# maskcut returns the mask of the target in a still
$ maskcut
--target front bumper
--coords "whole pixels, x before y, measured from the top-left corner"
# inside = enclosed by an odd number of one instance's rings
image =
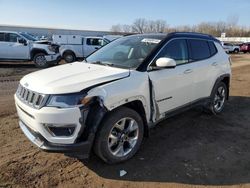
[[[60,53],[55,53],[57,54],[50,54],[45,56],[47,62],[54,64],[55,62],[55,64],[59,62],[61,60],[61,56]]]
[[[28,139],[34,144],[41,149],[45,151],[50,152],[62,153],[73,156],[78,157],[84,158],[88,158],[89,154],[91,150],[93,141],[94,139],[94,135],[92,134],[89,135],[88,140],[82,142],[71,144],[56,144],[48,142],[41,134],[37,133],[32,130],[20,120],[19,123],[19,125],[21,129]]]

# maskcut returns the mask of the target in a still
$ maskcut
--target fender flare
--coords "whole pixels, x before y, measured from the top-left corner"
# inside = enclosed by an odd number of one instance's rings
[[[30,52],[30,56],[32,60],[36,54],[39,53],[45,53],[43,54],[48,55],[48,53],[45,49],[37,48],[33,48]]]
[[[230,79],[231,75],[229,74],[224,74],[220,76],[219,76],[214,83],[213,87],[210,94],[210,99],[216,87],[223,79],[228,78],[229,78],[229,82],[227,86],[228,87],[227,98],[228,101],[229,97],[229,93],[230,83]]]

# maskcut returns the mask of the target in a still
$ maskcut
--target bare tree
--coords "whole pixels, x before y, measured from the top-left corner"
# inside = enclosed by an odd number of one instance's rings
[[[133,24],[132,27],[132,31],[138,33],[145,33],[147,30],[147,23],[146,19],[142,18],[138,18],[140,19],[136,19]]]
[[[238,26],[238,22],[239,18],[237,15],[233,15],[228,17],[228,21],[227,22],[223,21],[215,22],[203,22],[199,24],[190,26],[191,25],[185,25],[173,27],[169,27],[166,22],[167,21],[161,20],[147,20],[143,18],[136,19],[132,25],[122,25],[118,24],[111,27],[111,31],[119,33],[123,32],[128,33],[132,32],[139,33],[147,33],[168,32],[166,33],[179,31],[186,32],[197,32],[209,34],[218,37],[222,35],[220,34],[225,32],[229,37],[250,37],[250,28],[248,27],[244,27]]]

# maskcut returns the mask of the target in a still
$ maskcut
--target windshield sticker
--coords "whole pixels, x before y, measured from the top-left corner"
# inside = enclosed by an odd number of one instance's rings
[[[161,40],[157,39],[144,38],[144,40],[143,38],[141,42],[150,43],[158,44]]]

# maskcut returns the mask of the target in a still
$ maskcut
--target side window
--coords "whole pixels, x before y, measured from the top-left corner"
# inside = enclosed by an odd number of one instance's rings
[[[210,57],[211,56],[210,54],[210,50],[208,44],[208,42],[204,40],[200,40],[192,39],[193,40],[189,40],[190,45],[191,57],[190,56],[191,61],[197,61],[206,59]]]
[[[158,56],[157,59],[163,57],[167,57],[175,60],[177,65],[181,64],[188,63],[188,51],[187,44],[186,40],[182,39],[176,39],[174,40],[169,42],[163,49]]]
[[[87,45],[90,45],[101,46],[102,43],[102,39],[94,38],[87,38]]]
[[[8,42],[17,42],[18,37],[19,36],[13,33],[9,33],[8,35],[7,33],[5,40]]]
[[[214,42],[209,41],[208,44],[209,44],[210,52],[211,57],[212,56],[216,54],[217,53],[217,49],[214,43]]]
[[[5,33],[0,33],[0,42],[5,41],[4,37],[5,39],[4,34]]]

